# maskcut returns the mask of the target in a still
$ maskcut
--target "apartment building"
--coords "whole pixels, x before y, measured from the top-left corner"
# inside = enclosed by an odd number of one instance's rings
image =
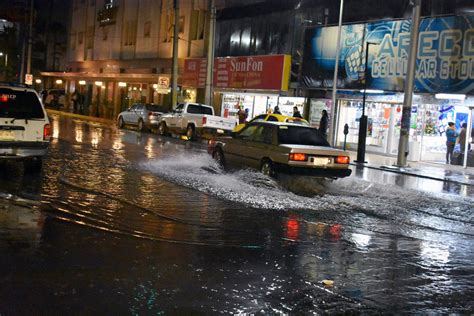
[[[67,67],[64,72],[43,72],[48,88],[64,89],[68,95],[77,89],[85,98],[86,113],[103,117],[113,118],[123,109],[136,102],[170,104],[171,95],[169,90],[172,64],[172,48],[174,19],[173,0],[73,0],[70,19]],[[206,53],[208,6],[207,0],[179,0],[179,39],[178,43],[179,63],[181,70],[185,58],[204,57]],[[191,91],[182,90],[178,98],[182,100],[192,100],[196,98],[196,90]]]

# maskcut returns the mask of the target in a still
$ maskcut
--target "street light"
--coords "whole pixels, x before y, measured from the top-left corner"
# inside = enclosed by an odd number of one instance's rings
[[[359,133],[358,137],[357,160],[354,162],[361,163],[366,163],[365,158],[366,145],[367,129],[367,117],[365,113],[366,96],[369,91],[367,88],[368,82],[368,67],[369,49],[370,45],[378,45],[378,43],[366,42],[365,53],[365,58],[364,81],[364,86],[363,93],[363,97],[362,114],[359,121]]]

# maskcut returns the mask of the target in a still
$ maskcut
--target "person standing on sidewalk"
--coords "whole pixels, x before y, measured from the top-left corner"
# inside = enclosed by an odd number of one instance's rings
[[[457,137],[458,135],[455,129],[455,124],[452,122],[448,122],[448,127],[446,131],[446,135],[447,139],[446,144],[447,148],[446,159],[446,163],[448,164],[452,163],[453,153],[456,142]]]
[[[324,110],[323,109],[322,114],[320,121],[319,128],[318,128],[321,133],[322,133],[325,138],[327,138],[328,119],[328,114],[326,110]]]

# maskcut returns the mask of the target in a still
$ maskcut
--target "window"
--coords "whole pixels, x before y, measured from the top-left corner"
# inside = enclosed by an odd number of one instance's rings
[[[87,30],[87,49],[92,49],[94,45],[94,28],[93,26],[89,26]]]
[[[11,118],[22,119],[27,118],[31,119],[38,118],[44,118],[44,113],[40,102],[38,98],[34,93],[30,92],[16,91],[9,89],[0,89],[0,117],[7,118]]]
[[[83,44],[83,40],[84,34],[83,32],[79,32],[78,35],[78,45],[82,45]]]
[[[151,23],[152,22],[148,21],[144,23],[144,27],[143,36],[145,38],[149,38],[151,35]]]
[[[189,104],[188,107],[187,112],[190,114],[203,114],[212,115],[212,109],[207,107],[204,107],[199,105],[193,104]]]
[[[174,111],[174,112],[178,113],[182,113],[184,106],[184,104],[179,104]]]
[[[125,28],[123,34],[123,40],[124,46],[132,46],[136,44],[136,38],[137,26],[136,21],[131,20],[133,21],[127,21],[125,24]]]
[[[257,116],[255,118],[250,121],[254,122],[260,122],[265,121],[265,119],[267,115],[268,114],[265,114]]]
[[[193,10],[191,17],[191,24],[190,39],[193,40],[200,40],[204,39],[205,28],[206,24],[206,11],[202,10]]]
[[[303,145],[320,146],[329,147],[329,144],[322,135],[319,131],[313,128],[296,126],[280,125],[278,128],[278,139],[280,144],[288,144]]]

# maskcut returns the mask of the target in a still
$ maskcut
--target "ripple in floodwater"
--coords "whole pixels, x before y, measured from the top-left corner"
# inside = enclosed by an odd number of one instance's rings
[[[290,176],[277,181],[252,170],[240,170],[232,172],[223,172],[207,154],[182,154],[142,163],[142,168],[170,181],[217,197],[221,199],[240,203],[255,208],[274,210],[304,210],[319,214],[330,213],[333,220],[341,220],[350,214],[355,222],[354,214],[357,213],[380,220],[377,224],[397,224],[401,230],[415,227],[471,235],[473,226],[473,210],[471,206],[474,199],[470,197],[462,197],[439,193],[431,193],[406,189],[390,185],[378,185],[353,177],[324,182],[305,177],[294,180]],[[314,196],[306,196],[310,188],[314,188]],[[303,190],[305,196],[293,193]]]

